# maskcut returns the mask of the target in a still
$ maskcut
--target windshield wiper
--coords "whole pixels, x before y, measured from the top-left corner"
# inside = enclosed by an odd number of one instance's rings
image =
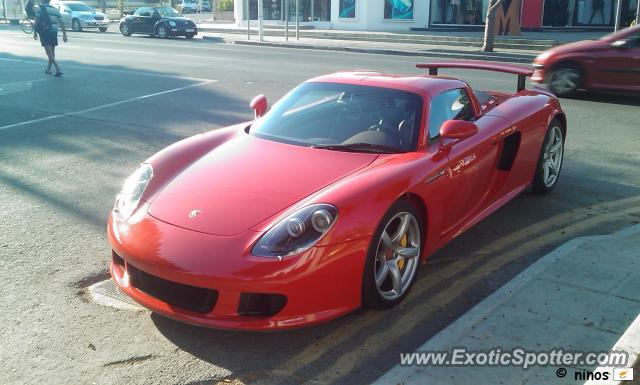
[[[351,143],[347,144],[318,145],[310,146],[316,149],[321,149],[338,151],[355,152],[382,153],[402,153],[407,151],[398,148],[384,145],[367,143]]]

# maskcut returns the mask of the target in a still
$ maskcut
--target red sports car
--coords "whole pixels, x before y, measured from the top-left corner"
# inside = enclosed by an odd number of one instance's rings
[[[178,142],[149,158],[126,181],[108,221],[108,237],[112,247],[111,276],[122,291],[149,309],[177,320],[210,327],[236,329],[285,329],[327,321],[360,307],[387,308],[397,304],[406,296],[416,276],[417,268],[429,255],[531,186],[535,194],[551,192],[560,175],[567,122],[558,100],[546,90],[524,90],[525,79],[533,70],[514,65],[448,61],[417,65],[430,71],[423,76],[400,76],[371,72],[342,72],[309,80],[289,93],[268,111],[264,95],[252,100],[257,120],[201,134]],[[437,75],[438,68],[468,68],[518,74],[518,91],[511,93],[472,90],[465,81]]]
[[[582,41],[559,46],[551,49],[543,53],[535,59],[533,64],[535,71],[531,79],[535,83],[546,83],[550,90],[559,96],[571,96],[580,89],[611,91],[640,92],[640,25],[604,37],[599,40]]]

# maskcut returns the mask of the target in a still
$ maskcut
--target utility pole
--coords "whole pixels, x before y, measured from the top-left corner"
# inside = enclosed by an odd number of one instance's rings
[[[640,25],[640,0],[638,0],[637,3],[636,16],[635,20],[636,24],[636,26]]]
[[[289,28],[289,0],[284,0],[285,10],[285,41],[287,41],[289,40],[289,36],[288,32]]]
[[[258,21],[259,37],[259,41],[262,42],[264,41],[263,30],[263,0],[258,0]]]
[[[247,39],[249,40],[251,39],[250,22],[251,18],[249,4],[249,0],[246,0],[245,5],[245,11],[247,19]]]
[[[620,23],[622,7],[622,0],[618,0],[617,2],[616,9],[615,24],[614,28],[614,32],[616,32],[618,31],[620,27]]]
[[[299,0],[296,0],[295,8],[296,10],[296,40],[299,40],[300,36],[299,35],[299,27],[300,29],[299,20]]]

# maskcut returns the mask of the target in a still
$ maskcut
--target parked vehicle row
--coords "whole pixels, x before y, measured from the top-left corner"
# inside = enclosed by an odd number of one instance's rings
[[[83,31],[83,29],[97,29],[103,32],[107,31],[110,21],[107,15],[94,9],[82,1],[63,1],[53,0],[51,3],[52,6],[58,8],[62,17],[64,24],[70,26],[72,30],[78,32]]]

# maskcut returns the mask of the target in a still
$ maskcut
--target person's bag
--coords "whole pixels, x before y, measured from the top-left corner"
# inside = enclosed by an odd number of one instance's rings
[[[48,12],[45,5],[40,5],[40,10],[39,14],[36,18],[35,25],[35,31],[39,34],[46,33],[52,28],[51,21],[49,17]]]

